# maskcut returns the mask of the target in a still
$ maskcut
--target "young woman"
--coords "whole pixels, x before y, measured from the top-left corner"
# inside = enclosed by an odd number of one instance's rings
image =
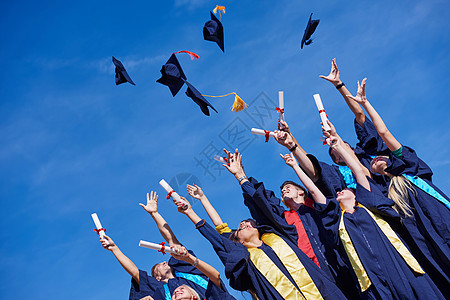
[[[443,293],[448,291],[450,284],[450,205],[449,198],[432,183],[432,169],[417,156],[414,150],[406,146],[402,146],[387,128],[380,116],[367,100],[365,90],[366,78],[359,85],[356,97],[349,95],[349,98],[361,104],[367,112],[380,136],[391,152],[386,156],[376,156],[371,163],[371,172],[391,177],[388,197],[395,202],[394,208],[402,218],[402,223],[407,230],[405,234],[405,239],[412,251],[426,271]]]

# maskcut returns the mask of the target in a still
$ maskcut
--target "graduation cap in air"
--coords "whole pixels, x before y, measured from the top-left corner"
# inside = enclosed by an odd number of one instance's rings
[[[222,24],[216,16],[211,12],[210,11],[211,19],[204,24],[203,31],[204,40],[216,42],[222,51],[224,52],[224,32]]]
[[[169,59],[162,67],[160,71],[162,75],[162,77],[156,81],[162,84],[168,86],[173,96],[174,97],[179,91],[184,84],[187,78],[186,77],[177,58],[176,57],[174,52]]]
[[[210,115],[209,111],[208,106],[218,113],[216,109],[205,99],[199,91],[188,82],[186,80],[186,83],[188,87],[186,93],[186,95],[192,99],[195,103],[199,105],[203,113],[208,116]]]
[[[122,84],[123,83],[128,82],[134,85],[136,85],[135,84],[130,77],[124,67],[122,63],[114,57],[112,57],[112,60],[115,66],[115,81],[116,85]]]
[[[156,81],[162,84],[168,86],[173,96],[175,96],[183,86],[185,82],[188,87],[186,93],[187,96],[191,98],[194,102],[198,104],[204,114],[209,116],[208,106],[210,106],[213,110],[217,112],[217,110],[203,97],[199,91],[188,82],[186,77],[178,60],[175,55],[177,53],[186,53],[190,55],[192,59],[197,59],[199,58],[197,54],[188,51],[182,50],[184,51],[174,52],[166,63],[162,66],[161,71],[162,76]]]
[[[309,20],[302,39],[301,44],[301,49],[303,49],[303,45],[308,45],[312,43],[312,39],[310,39],[312,35],[315,31],[320,21],[319,19],[315,20],[312,20],[311,18],[313,14],[312,12],[309,19]]]

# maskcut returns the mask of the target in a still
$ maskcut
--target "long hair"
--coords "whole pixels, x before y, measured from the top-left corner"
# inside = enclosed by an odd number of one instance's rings
[[[410,181],[401,176],[393,176],[390,181],[388,196],[391,199],[395,202],[394,209],[403,217],[412,217],[413,213],[412,209],[409,203],[410,198],[408,190],[414,194],[416,193],[414,187]]]

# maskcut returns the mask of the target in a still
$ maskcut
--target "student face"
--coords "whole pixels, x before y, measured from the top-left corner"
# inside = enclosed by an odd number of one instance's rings
[[[352,190],[348,189],[344,189],[344,190],[337,192],[337,196],[336,200],[341,204],[349,204],[353,206],[357,205],[356,204],[356,199],[355,195]]]
[[[386,156],[376,156],[372,161],[370,166],[371,170],[372,173],[377,174],[384,175],[388,174],[384,171],[386,169],[389,158]]]
[[[193,295],[190,289],[186,286],[184,285],[180,285],[182,286],[177,287],[173,293],[172,298],[172,300],[200,300],[195,298],[197,297]]]
[[[154,270],[155,278],[159,281],[164,280],[169,277],[172,271],[170,266],[169,266],[167,262],[162,262],[157,265]]]
[[[303,190],[291,184],[286,184],[281,191],[281,197],[283,201],[284,204],[289,208],[297,210],[300,206],[300,205],[304,204],[304,198],[305,194]]]
[[[346,164],[342,157],[341,156],[336,150],[332,149],[331,150],[331,157],[334,163],[341,166],[346,166]]]
[[[238,231],[236,234],[237,239],[242,243],[243,242],[248,241],[256,235],[256,236],[259,234],[258,231],[253,225],[250,221],[244,220],[239,224]]]

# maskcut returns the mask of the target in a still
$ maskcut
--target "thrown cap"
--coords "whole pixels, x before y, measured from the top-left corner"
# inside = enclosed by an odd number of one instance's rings
[[[122,63],[114,57],[112,57],[112,60],[115,66],[115,81],[116,85],[122,84],[123,83],[128,82],[134,85],[136,85],[135,84],[130,77],[124,67]]]
[[[207,21],[204,26],[203,28],[203,32],[204,40],[212,41],[217,43],[217,44],[224,53],[224,32],[222,23],[219,20],[211,11],[211,20]]]
[[[160,71],[163,76],[156,81],[162,84],[168,86],[173,96],[177,94],[184,84],[187,79],[183,71],[179,62],[174,53],[170,57],[168,61],[163,65]]]
[[[313,39],[310,39],[312,35],[316,29],[320,21],[319,19],[315,20],[312,20],[311,18],[313,14],[312,12],[311,14],[301,42],[301,49],[303,49],[303,46],[311,44],[312,40]]]
[[[217,111],[202,95],[199,91],[188,82],[186,80],[186,83],[188,87],[186,93],[187,96],[191,98],[194,102],[200,106],[201,110],[204,114],[208,116],[210,115],[209,111],[208,106],[212,108],[217,114]]]

